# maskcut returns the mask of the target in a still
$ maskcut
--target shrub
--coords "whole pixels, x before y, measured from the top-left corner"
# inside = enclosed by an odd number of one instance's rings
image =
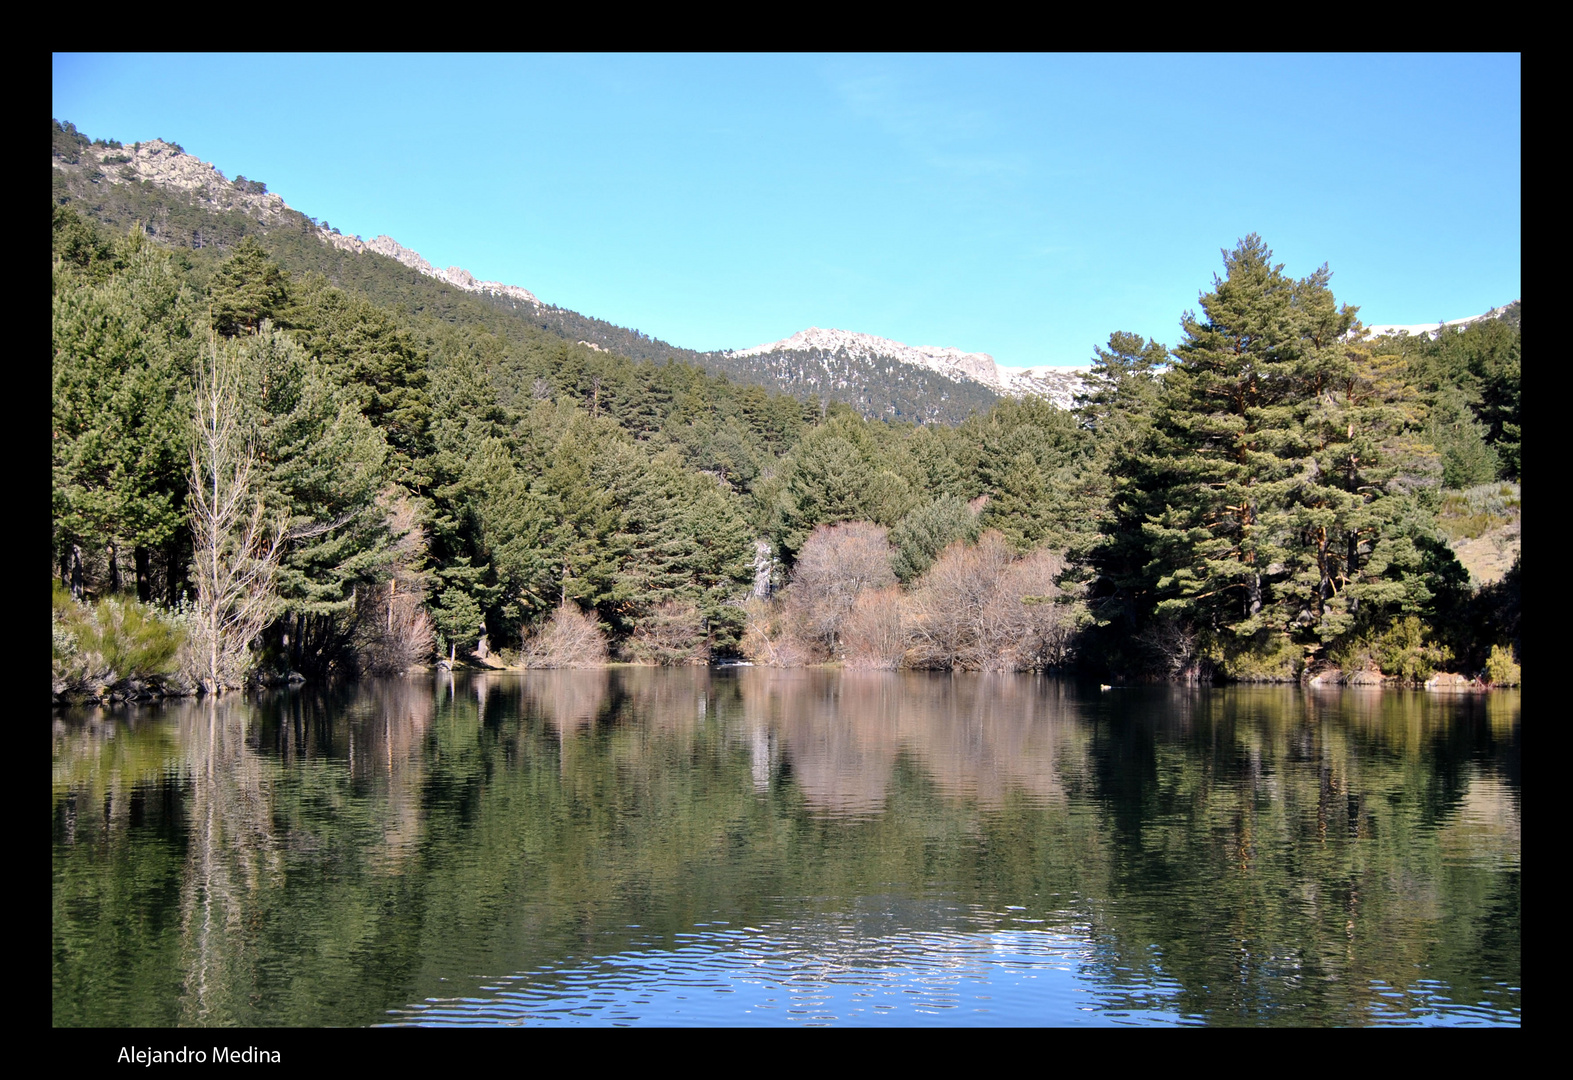
[[[435,649],[435,628],[419,594],[412,592],[401,594],[390,588],[365,591],[357,600],[360,617],[356,650],[362,669],[377,674],[403,674],[412,667],[430,661]]]
[[[186,634],[178,616],[172,616],[130,598],[108,598],[89,606],[78,603],[62,585],[55,581],[52,602],[52,684],[55,695],[70,693],[101,695],[114,686],[132,679],[146,679],[174,674]]]
[[[607,640],[597,622],[571,605],[565,605],[554,612],[540,633],[526,642],[522,655],[524,666],[535,668],[576,668],[601,666],[608,658]]]
[[[866,590],[859,594],[842,626],[842,652],[846,667],[854,669],[878,669],[891,670],[900,666],[908,645],[902,614],[902,598],[897,587],[875,590]]]
[[[671,666],[708,663],[710,650],[704,627],[704,620],[696,604],[673,599],[655,606],[650,613],[636,621],[632,635],[624,646],[626,657],[637,663]]]
[[[754,598],[748,601],[744,608],[746,621],[740,649],[748,660],[758,665],[772,667],[797,667],[813,662],[815,658],[813,650],[793,627],[783,604]]]
[[[1286,634],[1265,630],[1248,639],[1232,641],[1224,648],[1220,666],[1226,678],[1239,682],[1286,682],[1296,680],[1304,665],[1303,652]]]
[[[907,661],[915,667],[993,671],[1031,670],[1065,662],[1075,619],[1055,582],[1064,565],[1061,556],[1043,549],[1017,560],[1000,532],[989,531],[974,546],[952,543],[920,580],[910,599],[912,648]]]
[[[1491,684],[1495,686],[1519,686],[1521,682],[1521,667],[1514,659],[1512,650],[1499,645],[1493,645],[1485,668]]]
[[[1451,661],[1452,654],[1446,647],[1429,642],[1429,629],[1417,616],[1408,616],[1389,627],[1373,644],[1373,652],[1383,674],[1417,682],[1422,681]]]
[[[830,659],[839,653],[842,623],[850,613],[860,592],[867,588],[882,589],[897,583],[891,567],[891,551],[886,528],[866,522],[850,522],[815,528],[800,550],[792,584],[786,592],[785,603],[787,618],[821,659]]]

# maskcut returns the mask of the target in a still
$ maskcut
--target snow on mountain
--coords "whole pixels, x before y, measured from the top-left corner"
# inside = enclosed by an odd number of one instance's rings
[[[1085,375],[1091,370],[1090,366],[1062,367],[1039,366],[1030,368],[997,368],[1001,379],[1000,392],[1010,396],[1038,396],[1047,398],[1057,407],[1068,410],[1073,406],[1075,395],[1083,389]]]
[[[806,354],[840,387],[866,378],[836,366],[838,356],[856,361],[909,364],[960,383],[979,384],[1000,395],[1045,397],[1061,408],[1069,408],[1086,368],[1001,368],[989,354],[964,351],[953,347],[913,346],[864,333],[812,327],[780,341],[721,354],[732,358],[775,357],[784,354]],[[203,162],[175,144],[154,140],[129,147],[96,145],[81,148],[82,165],[55,157],[55,169],[96,168],[98,180],[116,184],[144,181],[183,191],[198,203],[215,210],[239,210],[266,224],[279,224],[291,209],[282,198],[255,181],[230,180],[210,162]],[[437,268],[417,252],[382,234],[368,242],[312,223],[318,239],[344,251],[384,255],[423,274],[468,292],[487,293],[543,306],[536,296],[520,286],[481,280],[462,267]],[[580,341],[593,349],[606,346]]]
[[[816,353],[828,371],[831,358],[841,355],[858,360],[893,360],[930,370],[954,380],[976,382],[1006,396],[1045,396],[1060,408],[1069,408],[1086,368],[1001,368],[990,354],[966,352],[954,347],[914,346],[873,335],[843,330],[811,327],[782,340],[726,353],[728,357],[741,358],[793,352]]]
[[[387,235],[379,235],[370,242],[319,229],[319,236],[333,246],[359,254],[369,252],[387,256],[423,274],[446,282],[464,291],[488,293],[528,302],[541,307],[541,302],[531,293],[521,287],[497,282],[478,280],[464,268],[454,266],[443,269],[436,268],[416,252],[401,245]]]
[[[1442,327],[1463,326],[1489,319],[1500,317],[1513,305],[1509,304],[1491,310],[1483,314],[1465,318],[1450,320],[1439,323],[1415,324],[1381,324],[1363,327],[1362,337],[1405,334],[1413,336],[1426,335],[1435,339]]]

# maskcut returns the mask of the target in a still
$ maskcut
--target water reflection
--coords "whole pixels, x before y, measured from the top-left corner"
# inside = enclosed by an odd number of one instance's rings
[[[358,688],[57,714],[53,729],[54,1021],[58,1024],[206,1025],[555,1022],[764,1023],[1398,1023],[1519,1022],[1521,812],[1518,695],[1479,698],[1346,690],[1145,688],[1093,694],[1044,677],[693,669],[506,673],[375,682]]]

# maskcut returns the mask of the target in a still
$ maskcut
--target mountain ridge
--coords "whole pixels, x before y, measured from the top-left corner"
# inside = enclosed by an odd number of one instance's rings
[[[438,267],[385,233],[368,240],[344,234],[289,206],[263,183],[238,176],[231,182],[217,166],[185,152],[179,144],[158,138],[127,147],[113,140],[90,141],[71,125],[56,121],[52,164],[55,172],[83,176],[91,185],[145,184],[174,193],[214,215],[240,214],[268,231],[295,223],[325,245],[348,254],[382,256],[458,291],[484,297],[545,332],[595,351],[612,351],[636,360],[680,359],[715,373],[787,391],[801,398],[843,401],[867,416],[908,421],[954,423],[1004,397],[1039,396],[1066,410],[1072,407],[1090,366],[1003,367],[990,354],[946,346],[914,346],[863,332],[812,326],[777,341],[734,350],[696,351],[542,301],[524,286],[479,279],[461,266]],[[1437,324],[1380,325],[1365,328],[1367,337],[1387,333],[1439,334]],[[1484,314],[1445,322],[1440,326],[1462,326],[1489,318],[1517,317],[1518,300]],[[200,230],[193,229],[189,242],[194,248],[205,245]]]

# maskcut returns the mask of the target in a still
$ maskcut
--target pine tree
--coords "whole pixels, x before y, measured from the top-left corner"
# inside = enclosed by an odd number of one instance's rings
[[[66,247],[97,252],[87,263],[57,257],[54,274],[52,396],[53,520],[57,550],[79,564],[81,550],[109,552],[110,588],[118,588],[119,557],[129,547],[134,554],[139,599],[151,600],[151,553],[181,540],[185,533],[191,375],[198,349],[191,330],[198,310],[168,257],[138,230],[113,244],[75,218],[56,221],[74,231]]]
[[[390,542],[379,497],[387,478],[385,439],[355,406],[353,394],[333,380],[322,364],[307,355],[287,333],[264,321],[258,333],[234,339],[231,346],[242,359],[248,434],[259,455],[257,490],[270,509],[287,517],[288,539],[278,572],[278,591],[285,615],[276,639],[293,669],[312,674],[324,673],[340,663],[349,648],[357,592],[385,579],[391,559]]]
[[[233,336],[258,329],[264,320],[273,320],[277,326],[283,324],[282,316],[288,304],[288,276],[269,257],[255,237],[246,237],[214,274],[208,289],[214,329],[223,336]]]

